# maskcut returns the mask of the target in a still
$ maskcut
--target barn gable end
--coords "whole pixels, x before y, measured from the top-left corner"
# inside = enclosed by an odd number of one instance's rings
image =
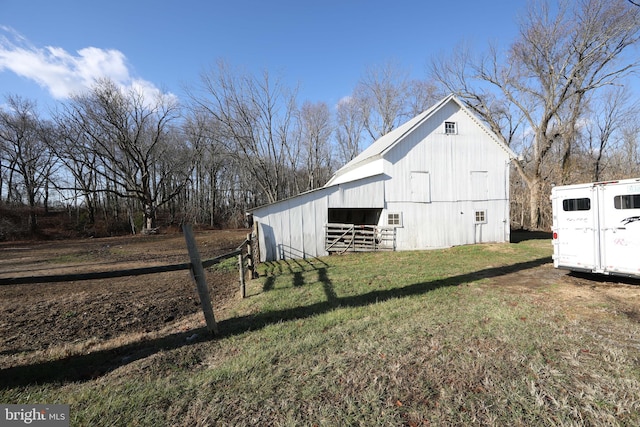
[[[257,208],[251,211],[259,227],[261,260],[269,260],[327,255],[325,237],[327,223],[344,222],[394,228],[397,250],[425,249],[483,242],[503,242],[509,240],[509,163],[516,156],[452,95],[378,140],[338,171],[324,187],[277,203]]]

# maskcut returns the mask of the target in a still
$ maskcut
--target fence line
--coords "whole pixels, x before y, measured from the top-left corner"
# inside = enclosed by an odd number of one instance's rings
[[[191,269],[191,263],[180,263],[175,264],[156,266],[108,271],[57,275],[35,276],[31,276],[7,278],[0,278],[0,286],[7,285],[27,284],[52,283],[103,279],[161,273]],[[237,250],[214,258],[201,261],[203,268],[208,268],[226,259],[236,256],[242,252]]]
[[[240,278],[240,294],[243,299],[246,293],[245,288],[245,265],[252,274],[252,278],[256,277],[255,267],[252,254],[252,237],[250,233],[236,250],[213,258],[201,261],[197,249],[191,226],[184,223],[183,231],[191,262],[138,268],[108,271],[68,274],[0,278],[0,286],[47,283],[54,283],[104,279],[162,273],[184,270],[191,270],[191,275],[196,284],[203,309],[208,330],[214,334],[218,333],[207,285],[204,276],[204,269],[211,267],[229,258],[238,257],[238,266]]]

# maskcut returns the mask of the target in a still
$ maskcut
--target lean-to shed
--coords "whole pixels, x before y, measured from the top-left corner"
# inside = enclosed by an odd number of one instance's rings
[[[373,250],[380,248],[399,250],[431,249],[484,242],[508,242],[510,237],[509,186],[510,161],[517,156],[455,97],[451,95],[379,139],[334,174],[325,186],[282,201],[250,210],[257,227],[261,261],[322,256],[330,252],[356,249]]]

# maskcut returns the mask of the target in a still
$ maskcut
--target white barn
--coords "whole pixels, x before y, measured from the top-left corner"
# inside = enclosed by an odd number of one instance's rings
[[[281,201],[251,210],[258,235],[261,261],[322,256],[334,249],[327,238],[327,226],[334,223],[372,226],[377,241],[384,230],[392,230],[392,250],[430,249],[485,242],[508,242],[510,238],[509,183],[510,161],[517,156],[455,97],[451,95],[381,138],[336,172],[324,187]],[[349,237],[346,232],[339,237]]]

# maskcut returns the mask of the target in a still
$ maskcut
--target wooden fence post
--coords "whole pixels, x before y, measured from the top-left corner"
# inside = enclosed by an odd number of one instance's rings
[[[248,269],[252,272],[251,276],[252,280],[254,278],[253,273],[254,269],[253,250],[252,234],[248,233],[246,238],[247,244],[246,246],[247,250],[247,265]]]
[[[218,329],[214,315],[204,269],[200,257],[196,244],[192,228],[190,224],[183,224],[183,230],[191,262],[191,269],[192,277],[196,284],[207,326],[208,331],[214,334],[218,334]]]
[[[255,279],[259,277],[257,268],[260,263],[260,256],[259,233],[259,226],[257,221],[254,221],[252,235],[251,234],[252,257],[252,279]]]
[[[241,298],[245,298],[246,294],[245,276],[244,261],[242,251],[238,256],[239,272],[240,286],[240,290]]]

